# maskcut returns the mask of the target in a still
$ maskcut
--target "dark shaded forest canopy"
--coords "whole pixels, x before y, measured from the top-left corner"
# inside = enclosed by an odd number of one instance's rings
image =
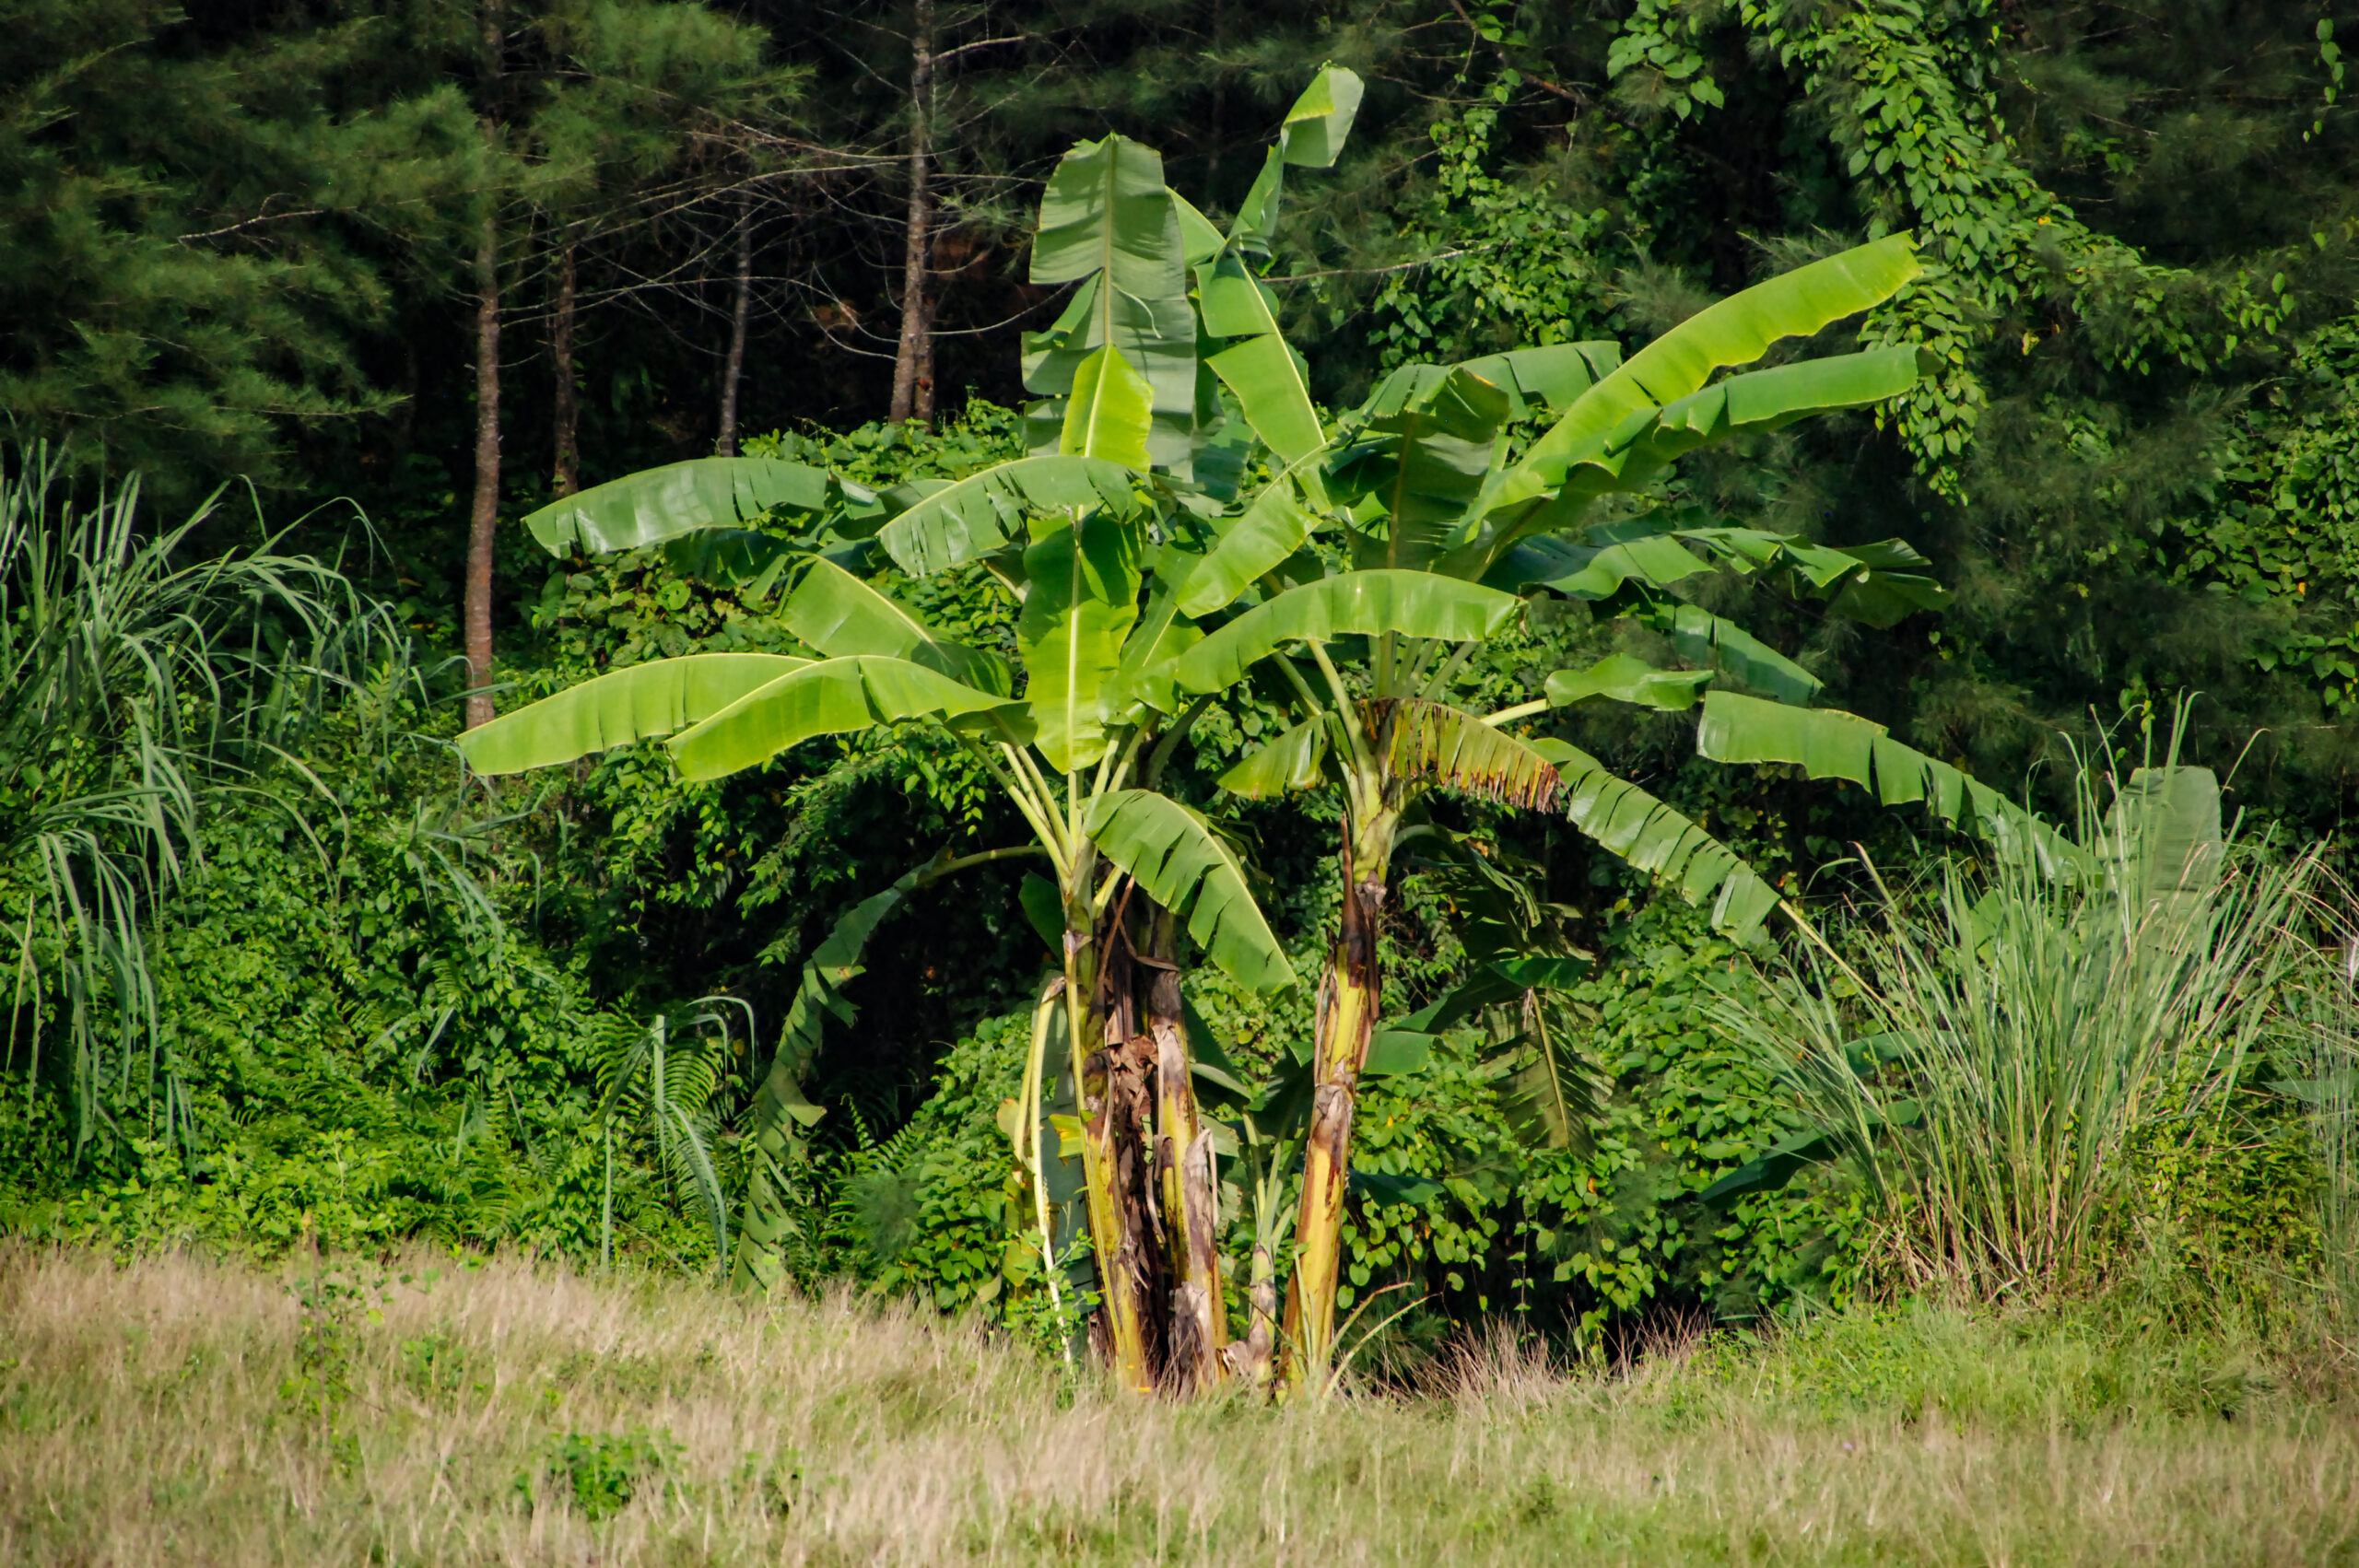
[[[715,452],[797,460],[878,491],[967,475],[1025,452],[1026,357],[1072,297],[1029,273],[1043,185],[1073,144],[1114,134],[1161,151],[1165,179],[1226,232],[1291,105],[1325,62],[1367,84],[1339,161],[1292,171],[1262,281],[1324,411],[1353,410],[1402,367],[1605,340],[1627,356],[1750,285],[1904,231],[1925,266],[1904,288],[1761,361],[1915,345],[1923,372],[1905,395],[1694,451],[1648,492],[1663,515],[1838,547],[1906,541],[1950,597],[1880,626],[1722,572],[1682,588],[1908,746],[2071,823],[2088,756],[2169,745],[2224,778],[2230,823],[2347,871],[2359,676],[2359,149],[2332,5],[2181,0],[2159,7],[1999,0],[1695,0],[1548,5],[1478,0],[895,0],[891,2],[0,0],[0,401],[14,438],[10,530],[63,530],[140,475],[136,523],[84,522],[77,556],[128,574],[141,539],[248,574],[183,600],[209,650],[252,639],[234,693],[182,673],[180,740],[101,678],[22,708],[2,737],[0,908],[30,974],[49,872],[116,819],[51,827],[64,793],[178,801],[159,755],[213,804],[142,825],[103,960],[14,995],[0,1123],[7,1224],[58,1233],[372,1244],[411,1233],[716,1267],[750,1181],[774,1184],[792,1270],[853,1270],[952,1306],[1039,1312],[1008,1242],[1027,1197],[995,1115],[1018,1086],[1046,951],[1020,861],[914,888],[816,1022],[808,974],[838,918],[927,862],[1020,839],[1026,824],[947,735],[912,727],[813,739],[758,770],[687,783],[652,743],[489,785],[452,755],[470,668],[503,710],[659,656],[802,650],[757,585],[651,548],[552,558],[522,520],[578,489]],[[1439,1314],[1530,1307],[1582,1340],[1669,1305],[1739,1318],[1859,1285],[1872,1224],[1859,1189],[1807,1180],[1715,1208],[1696,1195],[1805,1130],[1775,1072],[1707,1022],[1743,956],[1699,911],[1565,825],[1474,796],[1438,795],[1393,864],[1384,1018],[1426,1008],[1508,949],[1594,960],[1555,1004],[1581,1041],[1574,1119],[1538,1138],[1496,1086],[1534,1046],[1525,1024],[1377,1074],[1363,1091],[1344,1294],[1413,1278]],[[1960,837],[1834,780],[1700,758],[1692,713],[1593,706],[1547,715],[1550,735],[1683,811],[1811,908],[1938,873]],[[1264,669],[1173,752],[1174,792],[1217,818],[1297,968],[1312,977],[1341,915],[1332,801],[1247,799],[1214,782],[1288,723],[1294,695]],[[2140,1191],[2225,1248],[2275,1246],[2304,1205],[2301,1111],[2277,1102]],[[1502,708],[1570,661],[1686,657],[1670,626],[1545,595],[1464,673]],[[1203,967],[1190,1014],[1240,1078],[1284,1071],[1316,998],[1258,995]],[[1015,648],[1017,614],[979,565],[893,583],[928,621],[976,647]],[[818,1042],[791,1160],[747,1131],[782,1028]],[[338,562],[351,591],[276,566],[299,555]]]

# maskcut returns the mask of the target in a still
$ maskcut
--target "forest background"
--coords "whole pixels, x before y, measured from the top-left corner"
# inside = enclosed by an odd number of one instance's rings
[[[15,990],[0,1123],[0,1224],[38,1235],[370,1246],[406,1235],[713,1269],[746,1176],[744,1116],[812,953],[844,907],[1002,825],[945,755],[912,737],[814,743],[757,775],[689,786],[647,748],[487,790],[453,756],[467,655],[494,658],[504,706],[643,656],[773,645],[759,603],[677,572],[660,553],[552,564],[516,520],[571,488],[717,450],[808,457],[870,483],[961,474],[1019,451],[1019,335],[1051,320],[1061,296],[1023,281],[1039,182],[1072,141],[1114,129],[1163,149],[1172,182],[1226,218],[1287,103],[1325,59],[1370,84],[1342,165],[1293,187],[1273,287],[1338,408],[1401,363],[1607,336],[1632,347],[1753,280],[1895,228],[1911,228],[1935,270],[1874,328],[1927,344],[1940,369],[1897,407],[1821,421],[1689,461],[1666,498],[1718,518],[1841,544],[1906,537],[1954,596],[1884,631],[1788,608],[1762,626],[1840,706],[2051,810],[2070,809],[2069,743],[2126,734],[2192,692],[2187,754],[2231,777],[2231,810],[2345,857],[2359,662],[2358,194],[2331,9],[2312,5],[1477,4],[723,6],[572,3],[223,6],[10,0],[0,103],[0,404],[80,507],[137,472],[147,526],[174,525],[227,486],[174,558],[314,554],[360,587],[344,676],[187,829],[185,864],[145,919],[153,1029],[86,1053],[60,1046],[103,998]],[[1702,994],[1730,955],[1695,912],[1571,833],[1469,804],[1449,823],[1532,890],[1528,919],[1599,964],[1569,999],[1595,1093],[1579,1137],[1533,1144],[1471,1050],[1377,1082],[1364,1108],[1350,1281],[1416,1283],[1404,1334],[1510,1305],[1579,1339],[1673,1307],[1737,1319],[1856,1287],[1859,1195],[1830,1178],[1714,1208],[1696,1195],[1796,1127],[1767,1071],[1703,1024]],[[941,889],[899,920],[811,1069],[793,1264],[995,1310],[1008,1232],[998,1107],[1045,958],[1007,875],[1003,896]],[[1743,850],[1792,897],[1856,890],[1858,845],[1898,872],[1942,841],[1837,786],[1696,762],[1672,722],[1580,718],[1564,731]],[[2298,1118],[2263,1117],[2201,1164],[2142,1184],[2208,1258],[2301,1247]],[[1224,815],[1307,973],[1335,915],[1322,825],[1296,807],[1240,803]],[[1405,1013],[1461,974],[1482,892],[1461,861],[1411,860],[1388,999]],[[1198,1000],[1238,1060],[1263,1065],[1308,1027],[1306,999],[1260,1003],[1209,989]],[[0,808],[29,815],[69,761],[16,758]],[[1207,781],[1252,738],[1251,712],[1184,763]],[[40,870],[11,839],[0,896],[26,907]],[[1484,657],[1528,682],[1539,653],[1504,644]],[[972,605],[946,588],[924,608],[953,627]],[[644,1076],[659,1026],[678,1082]]]

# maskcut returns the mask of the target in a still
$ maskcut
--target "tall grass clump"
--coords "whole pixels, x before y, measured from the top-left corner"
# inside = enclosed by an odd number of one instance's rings
[[[28,1094],[46,1082],[63,1096],[77,1152],[104,1138],[184,1133],[186,1097],[160,1048],[147,935],[159,911],[202,855],[199,825],[226,794],[260,789],[335,692],[400,643],[391,621],[329,565],[261,547],[184,561],[181,548],[214,511],[210,502],[179,523],[157,529],[143,523],[136,479],[78,495],[64,482],[62,458],[40,447],[0,458],[0,994],[6,998],[0,1065],[23,1074]]]
[[[2132,1155],[2196,1143],[2216,1129],[2249,1062],[2283,1046],[2287,992],[2316,969],[2302,932],[2317,909],[2315,856],[2281,854],[2221,835],[2216,780],[2204,769],[2167,766],[2094,778],[2083,790],[2083,831],[2070,859],[2002,853],[1979,861],[1946,860],[1900,887],[1869,869],[1873,895],[1832,938],[1815,929],[1751,999],[1719,1005],[1722,1024],[1775,1059],[1815,1128],[1786,1152],[1841,1156],[1864,1178],[1880,1228],[1878,1261],[1908,1288],[1960,1292],[1978,1299],[2045,1298],[2101,1284],[2121,1256],[2118,1227],[2130,1206]]]
[[[2295,994],[2288,1058],[2297,1076],[2270,1085],[2302,1104],[2318,1163],[2317,1215],[2321,1258],[2320,1279],[2331,1315],[2346,1337],[2359,1331],[2359,930],[2353,928],[2348,896],[2339,901],[2338,942],[2333,957],[2314,965],[2309,982]]]

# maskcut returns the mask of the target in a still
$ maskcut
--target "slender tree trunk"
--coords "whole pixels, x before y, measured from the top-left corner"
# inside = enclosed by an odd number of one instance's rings
[[[1217,1188],[1211,1133],[1200,1117],[1193,1089],[1178,965],[1175,920],[1169,911],[1157,907],[1152,913],[1148,953],[1138,960],[1144,970],[1144,1025],[1156,1051],[1156,1117],[1155,1155],[1171,1289],[1163,1383],[1177,1393],[1196,1392],[1216,1386],[1226,1375],[1226,1320],[1217,1251]]]
[[[466,702],[466,726],[471,729],[493,719],[496,710],[488,687],[492,678],[493,650],[491,618],[494,549],[500,481],[499,386],[500,289],[498,221],[488,205],[482,219],[475,268],[476,289],[476,399],[475,468],[464,602],[464,640],[471,688]]]
[[[476,296],[476,419],[474,487],[463,603],[463,634],[469,672],[464,726],[471,729],[491,720],[496,711],[489,689],[493,666],[491,615],[494,555],[500,480],[499,392],[500,285],[498,191],[487,187],[478,198],[483,203],[475,266]],[[478,16],[484,50],[479,81],[483,102],[479,130],[487,171],[496,169],[499,152],[499,104],[506,43],[501,0],[483,0]]]
[[[1286,1305],[1285,1331],[1288,1377],[1322,1392],[1332,1355],[1341,1230],[1349,1171],[1349,1152],[1358,1078],[1365,1063],[1380,1002],[1379,934],[1396,813],[1388,808],[1373,813],[1368,820],[1348,823],[1341,865],[1344,892],[1340,927],[1321,986],[1317,1030],[1313,1098],[1297,1229],[1297,1257]]]
[[[933,407],[931,308],[929,302],[933,211],[930,176],[934,18],[934,0],[914,0],[911,78],[911,112],[901,328],[888,415],[890,420],[930,419]]]
[[[736,260],[731,337],[726,359],[716,453],[725,457],[736,457],[739,394],[745,349],[750,306],[752,265],[752,214],[750,202],[741,211],[736,228]]]
[[[574,349],[577,306],[577,248],[569,239],[559,249],[557,294],[551,331],[551,351],[555,379],[553,406],[554,441],[553,491],[557,497],[569,497],[579,489],[578,412]]]

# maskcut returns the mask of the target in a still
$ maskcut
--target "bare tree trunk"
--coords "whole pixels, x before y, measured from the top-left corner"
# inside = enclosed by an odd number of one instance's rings
[[[934,28],[934,0],[914,0],[911,78],[912,123],[909,156],[909,188],[901,324],[888,418],[896,422],[910,419],[931,420],[933,401],[930,292],[930,268],[933,216],[930,174]]]
[[[736,264],[732,329],[726,361],[716,453],[725,457],[736,457],[739,394],[745,349],[750,306],[752,265],[752,207],[749,200],[741,211],[736,228]]]
[[[491,622],[494,548],[500,484],[499,383],[500,292],[498,221],[487,205],[482,222],[475,269],[477,294],[475,471],[464,601],[464,640],[471,688],[466,702],[466,727],[472,729],[493,719],[496,710],[488,688],[492,676],[493,646]]]
[[[577,255],[575,244],[569,239],[559,251],[557,286],[551,335],[551,350],[555,379],[553,409],[554,435],[553,490],[557,497],[569,497],[579,489],[578,410],[574,355],[574,339],[577,307]]]

